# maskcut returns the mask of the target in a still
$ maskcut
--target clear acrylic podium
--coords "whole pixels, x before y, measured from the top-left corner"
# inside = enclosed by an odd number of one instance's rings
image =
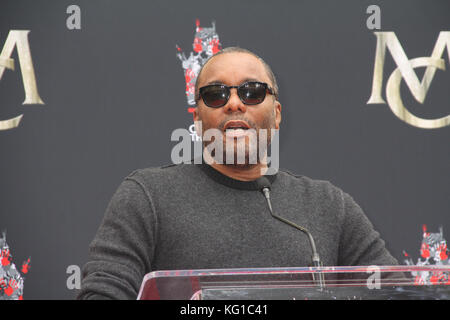
[[[139,300],[286,300],[340,300],[391,299],[395,300],[424,299],[450,300],[450,266],[375,266],[327,267],[273,268],[183,270],[157,271],[149,273],[144,277],[138,297]]]

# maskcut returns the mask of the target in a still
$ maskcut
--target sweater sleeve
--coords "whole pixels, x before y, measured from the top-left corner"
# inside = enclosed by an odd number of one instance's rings
[[[80,291],[76,299],[136,299],[138,294],[143,277],[151,270],[151,263],[155,245],[156,225],[156,218],[152,208],[149,195],[138,181],[129,177],[123,181],[109,203],[105,215],[94,239],[91,243],[89,249],[90,256],[82,271],[83,277]]]
[[[397,265],[398,261],[389,253],[385,246],[385,242],[380,238],[380,234],[376,231],[362,210],[348,194],[342,192],[343,205],[344,211],[344,218],[342,223],[339,250],[339,265],[345,266],[392,265]]]

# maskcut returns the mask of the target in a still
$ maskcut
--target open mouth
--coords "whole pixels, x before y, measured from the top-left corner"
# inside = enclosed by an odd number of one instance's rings
[[[228,138],[242,138],[248,136],[250,126],[247,122],[240,120],[231,120],[226,123],[224,127],[225,136]]]
[[[226,128],[226,130],[248,130],[248,128],[246,127],[230,127]]]
[[[244,121],[236,120],[231,120],[233,121],[229,121],[225,124],[224,129],[226,131],[230,130],[234,131],[241,130],[247,130],[251,127]]]

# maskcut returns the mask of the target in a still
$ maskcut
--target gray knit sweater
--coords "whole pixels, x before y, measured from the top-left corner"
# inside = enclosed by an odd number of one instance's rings
[[[137,170],[123,180],[108,206],[104,218],[90,247],[90,261],[84,266],[82,285],[78,299],[136,299],[144,274],[157,270],[263,267],[298,267],[311,265],[311,251],[308,237],[302,232],[276,219],[271,216],[265,199],[255,183],[234,180],[220,173],[208,165],[183,164]],[[399,263],[387,251],[384,243],[360,208],[350,196],[328,182],[315,180],[280,169],[277,175],[267,177],[272,182],[271,197],[274,213],[308,229],[314,237],[318,252],[325,266],[340,265],[391,265]]]

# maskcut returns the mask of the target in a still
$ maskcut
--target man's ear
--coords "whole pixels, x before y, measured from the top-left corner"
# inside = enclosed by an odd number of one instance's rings
[[[279,126],[281,122],[281,111],[282,107],[279,101],[277,99],[275,102],[275,129],[279,129]]]
[[[198,106],[194,109],[193,114],[193,120],[194,122],[199,120],[198,107]]]
[[[198,127],[199,121],[201,124],[201,118],[199,114],[199,108],[198,106],[194,109],[193,114],[193,120],[195,125],[195,129],[198,136],[199,134],[200,136],[202,129],[201,127]]]

